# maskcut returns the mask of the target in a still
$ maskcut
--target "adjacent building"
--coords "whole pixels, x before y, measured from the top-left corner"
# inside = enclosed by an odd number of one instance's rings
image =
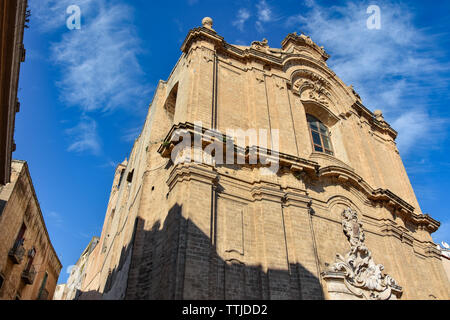
[[[27,0],[0,0],[0,106],[0,186],[10,182],[12,154],[16,147],[14,141],[15,115],[20,110],[20,105],[17,96],[20,68],[20,63],[25,61],[25,51],[23,43],[23,38],[24,30],[27,18]]]
[[[442,258],[443,265],[447,275],[448,280],[450,281],[450,248],[448,244],[444,242],[442,242],[442,246],[440,245],[438,245],[438,249],[440,250]]]
[[[93,237],[88,245],[83,252],[76,264],[71,268],[69,277],[66,284],[62,284],[57,286],[53,300],[75,300],[80,298],[81,290],[83,284],[86,280],[86,271],[89,264],[89,259],[93,251],[96,247],[99,241],[99,237]]]
[[[11,182],[4,186],[0,186],[0,300],[48,300],[52,299],[62,265],[51,243],[33,185],[27,163],[23,161],[12,160],[12,167]]]
[[[450,285],[443,266],[441,254],[430,236],[440,227],[440,223],[421,211],[395,142],[397,133],[384,118],[381,111],[370,112],[354,89],[342,82],[327,65],[329,55],[305,34],[288,34],[279,48],[272,48],[266,40],[253,42],[250,46],[228,44],[213,28],[212,18],[204,18],[202,27],[191,29],[183,43],[181,57],[167,80],[159,82],[141,134],[135,142],[129,158],[116,168],[100,241],[90,255],[80,298],[105,299],[450,299]]]

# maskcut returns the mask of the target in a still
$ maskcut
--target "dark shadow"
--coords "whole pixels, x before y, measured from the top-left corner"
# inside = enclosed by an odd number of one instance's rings
[[[145,221],[137,217],[135,228],[130,246],[122,249],[119,266],[108,275],[104,292],[80,292],[79,298],[83,300],[110,299],[112,291],[122,287],[122,293],[113,296],[129,300],[198,300],[257,300],[280,299],[306,300],[323,299],[322,288],[318,279],[300,264],[289,264],[289,270],[269,270],[264,272],[262,266],[248,266],[236,259],[225,261],[218,255],[209,235],[204,234],[193,222],[184,218],[182,213],[183,208],[178,204],[171,208],[162,228],[158,222],[149,230],[144,230]]]
[[[7,203],[7,201],[1,200],[0,201],[0,216],[1,218],[4,209]]]

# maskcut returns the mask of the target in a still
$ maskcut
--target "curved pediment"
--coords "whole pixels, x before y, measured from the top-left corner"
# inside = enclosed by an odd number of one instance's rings
[[[315,103],[322,106],[326,109],[333,110],[331,114],[335,113],[340,114],[338,106],[340,105],[338,96],[334,95],[332,84],[326,79],[317,73],[304,69],[299,69],[292,74],[291,81],[293,92],[300,97],[300,100],[304,103]],[[337,119],[336,115],[331,118]]]

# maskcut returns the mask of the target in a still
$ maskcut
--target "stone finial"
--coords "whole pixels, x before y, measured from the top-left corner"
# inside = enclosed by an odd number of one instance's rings
[[[212,25],[213,27],[213,19],[209,17],[205,17],[204,19],[203,17],[202,23],[203,27],[213,30]]]
[[[380,121],[384,121],[384,119],[383,114],[381,110],[375,110],[374,113],[376,120]]]

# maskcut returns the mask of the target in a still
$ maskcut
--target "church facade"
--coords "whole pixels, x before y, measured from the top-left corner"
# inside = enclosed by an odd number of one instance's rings
[[[305,35],[289,34],[278,48],[271,48],[266,40],[253,42],[250,47],[228,44],[213,28],[212,19],[204,18],[203,26],[190,30],[182,46],[182,54],[167,81],[160,81],[141,134],[136,140],[129,158],[117,167],[100,240],[86,263],[79,299],[440,299],[450,299],[450,287],[439,253],[430,235],[439,228],[439,223],[421,211],[395,143],[397,132],[385,121],[381,112],[368,110],[352,87],[343,83],[327,65],[328,54]]]

